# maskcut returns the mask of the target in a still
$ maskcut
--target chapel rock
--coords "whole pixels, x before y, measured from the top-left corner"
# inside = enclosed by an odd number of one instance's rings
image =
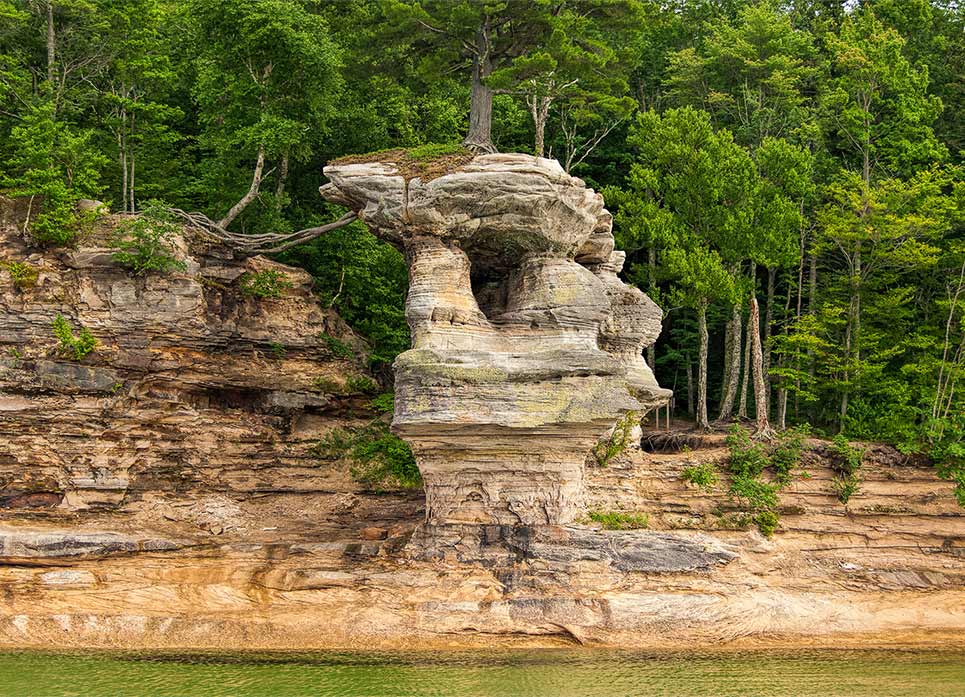
[[[332,162],[324,171],[330,182],[319,189],[325,199],[349,207],[379,236],[404,252],[411,280],[405,310],[414,346],[396,359],[394,431],[411,445],[425,483],[427,524],[557,525],[576,521],[583,511],[584,463],[593,445],[627,412],[643,413],[666,401],[671,392],[659,387],[641,352],[658,338],[662,312],[648,296],[618,279],[625,253],[613,250],[612,219],[601,196],[564,171],[557,161],[518,154],[495,154],[464,158],[439,176],[414,175],[388,152],[378,162]]]

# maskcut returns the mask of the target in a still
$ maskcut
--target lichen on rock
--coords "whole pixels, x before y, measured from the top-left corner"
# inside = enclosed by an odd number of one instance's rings
[[[559,525],[577,521],[583,510],[584,460],[600,436],[628,411],[644,412],[667,399],[670,393],[658,385],[641,352],[660,334],[661,311],[646,295],[619,280],[625,254],[613,251],[612,220],[601,196],[564,171],[556,161],[519,154],[481,155],[435,178],[411,177],[390,151],[380,161],[337,161],[324,168],[330,182],[320,189],[325,199],[350,207],[377,235],[405,252],[411,282],[405,309],[414,345],[396,361],[396,400],[393,429],[411,444],[427,487],[427,524]]]

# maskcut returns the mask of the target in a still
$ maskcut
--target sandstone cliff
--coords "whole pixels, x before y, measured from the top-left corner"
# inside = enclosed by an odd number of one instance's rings
[[[242,260],[195,242],[178,243],[186,271],[135,279],[116,265],[97,234],[73,251],[42,252],[24,246],[15,213],[0,225],[0,258],[29,263],[38,273],[33,287],[18,288],[7,266],[0,275],[0,645],[217,648],[400,647],[573,641],[623,646],[790,643],[833,646],[896,643],[962,643],[965,636],[965,515],[930,467],[881,449],[865,464],[861,489],[845,506],[837,500],[820,442],[782,495],[780,527],[770,541],[742,522],[725,486],[701,490],[682,480],[684,467],[725,456],[718,438],[702,439],[691,452],[652,454],[629,448],[604,467],[579,463],[580,493],[531,505],[543,492],[482,491],[495,515],[470,539],[434,535],[431,561],[418,553],[427,508],[420,492],[367,490],[352,479],[344,462],[319,459],[313,445],[333,428],[365,418],[366,397],[330,387],[363,370],[361,365],[332,351],[332,338],[364,349],[337,317],[314,302],[306,274],[262,259]],[[443,311],[415,312],[436,371],[412,372],[410,397],[423,391],[453,421],[448,429],[427,420],[426,402],[416,397],[396,415],[440,484],[441,511],[473,512],[473,483],[446,469],[493,449],[510,478],[544,471],[553,493],[565,491],[562,465],[589,431],[661,394],[636,357],[656,331],[646,301],[614,280],[620,257],[611,254],[602,207],[582,227],[590,237],[510,273],[493,267],[481,281],[453,283],[451,272],[481,253],[437,238],[425,243],[446,273],[425,273],[426,297],[444,298]],[[605,385],[582,417],[562,419],[545,404],[519,433],[535,458],[510,439],[494,440],[497,425],[482,396],[495,385],[516,385],[496,396],[517,406],[535,385],[556,381],[561,406],[580,399],[587,384]],[[91,330],[100,345],[79,362],[58,353],[50,324],[57,314]],[[649,530],[605,531],[579,517],[572,525],[556,525],[580,498],[590,510],[647,516]],[[272,267],[292,283],[279,298],[254,299],[238,292],[242,274]],[[559,183],[585,207],[599,204],[578,183]],[[516,293],[535,302],[511,305],[508,278],[540,293]],[[567,278],[589,279],[590,298],[581,305]],[[582,372],[571,363],[534,361],[542,350],[586,363]],[[490,348],[474,356],[463,343],[475,331]],[[515,510],[543,524],[513,526]],[[486,438],[473,438],[473,422],[489,430]],[[471,297],[480,310],[460,317],[455,306],[472,308]],[[519,340],[535,350],[500,350]],[[442,389],[465,395],[471,410]]]

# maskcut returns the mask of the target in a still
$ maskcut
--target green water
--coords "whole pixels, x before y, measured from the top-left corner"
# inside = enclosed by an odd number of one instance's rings
[[[324,652],[308,654],[138,654],[104,653],[58,654],[35,652],[0,653],[0,696],[151,697],[155,696],[232,697],[351,696],[380,697],[610,697],[659,695],[679,697],[724,696],[851,697],[940,697],[965,696],[965,653],[900,651],[812,651],[733,653],[648,653],[594,650],[543,650],[509,651],[482,650],[455,652],[385,653]]]

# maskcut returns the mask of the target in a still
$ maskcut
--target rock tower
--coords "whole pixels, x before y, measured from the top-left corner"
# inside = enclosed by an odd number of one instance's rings
[[[661,328],[661,311],[648,296],[618,279],[625,253],[614,251],[611,216],[601,196],[564,171],[556,161],[517,154],[496,154],[466,158],[438,176],[416,176],[387,154],[380,161],[332,163],[323,170],[331,182],[320,189],[325,199],[352,208],[376,235],[404,251],[410,282],[406,311],[413,347],[395,361],[396,395],[393,430],[411,445],[426,484],[426,524],[560,525],[575,521],[583,510],[584,461],[601,436],[627,412],[644,412],[668,399],[670,392],[659,387],[641,352],[655,341]]]

